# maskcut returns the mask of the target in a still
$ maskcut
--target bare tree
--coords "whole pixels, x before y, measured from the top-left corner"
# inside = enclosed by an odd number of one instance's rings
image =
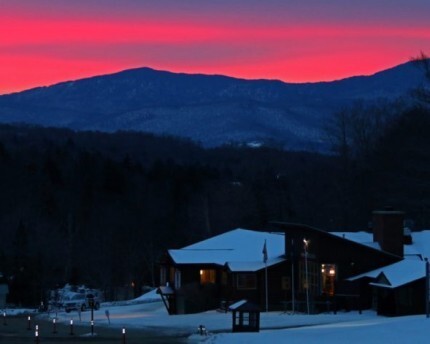
[[[430,82],[430,59],[428,55],[426,55],[422,50],[419,55],[415,57],[414,56],[411,60],[418,68],[422,69],[427,80],[429,84]],[[428,86],[423,84],[423,85],[419,86],[414,92],[415,96],[421,101],[425,103],[430,104],[430,90]]]

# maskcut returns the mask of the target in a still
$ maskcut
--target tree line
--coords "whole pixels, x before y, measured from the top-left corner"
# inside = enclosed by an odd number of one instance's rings
[[[104,133],[100,132],[77,132],[67,129],[49,128],[21,125],[0,125],[0,271],[7,277],[10,287],[9,302],[24,305],[38,305],[47,290],[66,283],[85,284],[105,290],[107,298],[115,298],[115,288],[132,286],[138,295],[143,285],[157,286],[158,280],[158,260],[168,248],[178,248],[234,228],[264,229],[273,221],[300,222],[328,230],[362,230],[367,228],[371,211],[388,205],[404,211],[415,223],[417,228],[429,227],[430,222],[430,112],[425,97],[427,89],[420,89],[420,102],[380,104],[357,103],[338,112],[326,126],[327,137],[331,140],[333,155],[314,152],[293,152],[271,147],[250,148],[245,146],[229,146],[207,149],[187,140],[133,132]]]

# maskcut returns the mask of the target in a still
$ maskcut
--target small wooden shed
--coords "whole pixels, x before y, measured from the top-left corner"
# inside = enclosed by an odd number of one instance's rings
[[[230,305],[229,310],[232,311],[232,332],[259,332],[260,326],[260,310],[258,306],[245,300],[242,300]]]

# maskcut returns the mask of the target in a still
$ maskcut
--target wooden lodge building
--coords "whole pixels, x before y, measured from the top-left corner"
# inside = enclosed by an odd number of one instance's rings
[[[246,300],[260,306],[260,310],[285,310],[311,313],[346,308],[376,308],[380,314],[394,315],[424,313],[425,252],[420,252],[420,246],[411,239],[414,233],[404,232],[402,212],[388,210],[373,212],[373,232],[331,233],[301,224],[277,223],[272,224],[272,232],[254,231],[243,229],[236,229],[180,249],[168,250],[160,266],[160,293],[170,314],[194,313],[219,308],[227,310],[229,305],[240,300]],[[430,244],[430,231],[419,232],[421,240]]]

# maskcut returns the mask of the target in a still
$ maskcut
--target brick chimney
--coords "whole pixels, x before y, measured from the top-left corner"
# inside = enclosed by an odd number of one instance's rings
[[[403,227],[404,219],[404,212],[393,210],[389,208],[385,210],[373,211],[373,241],[378,242],[382,250],[403,257],[404,231]]]

